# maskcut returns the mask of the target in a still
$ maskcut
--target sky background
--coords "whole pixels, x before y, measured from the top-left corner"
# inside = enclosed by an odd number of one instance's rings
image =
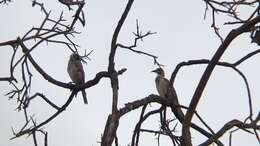
[[[169,0],[159,1],[144,0],[135,1],[119,36],[118,42],[127,45],[132,45],[134,37],[132,32],[136,32],[136,18],[139,22],[139,26],[143,33],[150,30],[157,33],[144,39],[144,41],[139,43],[136,49],[159,56],[158,61],[165,66],[166,77],[169,78],[176,65],[183,61],[198,59],[210,59],[221,43],[211,27],[211,14],[210,10],[205,21],[203,18],[206,5],[201,0],[191,1],[175,1]],[[48,134],[49,146],[64,146],[78,145],[97,146],[103,132],[107,117],[111,111],[111,89],[109,79],[102,79],[99,84],[86,90],[89,104],[84,106],[81,95],[74,99],[69,107],[54,120],[44,127]],[[77,31],[83,32],[72,39],[80,45],[80,52],[84,54],[84,48],[88,51],[95,50],[91,55],[91,60],[84,67],[86,75],[86,81],[92,79],[98,71],[107,70],[111,39],[115,28],[127,2],[126,0],[103,1],[99,0],[88,0],[84,8],[86,20],[86,27],[77,24]],[[240,76],[230,68],[216,67],[206,87],[198,106],[197,110],[212,129],[216,131],[229,121],[235,119],[244,120],[249,114],[247,93],[245,85]],[[146,56],[141,55],[119,48],[115,57],[116,69],[128,68],[126,72],[119,78],[119,107],[122,107],[125,103],[144,98],[150,94],[157,93],[154,81],[155,75],[150,72],[157,67],[153,63],[153,59]],[[0,5],[1,31],[0,42],[15,39],[22,36],[33,27],[39,27],[45,16],[38,7],[31,7],[31,0],[15,1],[6,5]],[[12,136],[11,126],[17,131],[24,125],[24,114],[15,110],[17,106],[16,100],[9,100],[5,94],[13,88],[6,82],[0,82],[0,145],[16,146],[25,145],[33,145],[32,137],[23,137],[10,141]],[[71,82],[67,72],[67,62],[71,53],[69,49],[62,45],[43,43],[31,53],[39,65],[55,79],[65,82]],[[188,105],[206,65],[197,65],[182,68],[178,74],[174,85],[182,105]],[[71,91],[52,85],[45,80],[32,68],[33,78],[31,93],[39,92],[44,94],[52,101],[59,105],[64,104]],[[247,77],[251,88],[254,112],[254,118],[257,114],[260,106],[260,92],[258,88],[260,83],[258,63],[260,59],[258,54],[239,66]],[[254,44],[250,44],[249,34],[244,34],[233,41],[221,59],[221,61],[233,62],[259,47]],[[140,114],[140,108],[120,119],[120,125],[117,133],[120,146],[125,146],[131,142],[131,136]],[[31,102],[28,112],[35,117],[39,123],[55,112],[43,100],[39,99]],[[64,18],[70,20],[73,13],[67,11],[67,7],[56,1],[43,1],[46,9],[51,11],[52,19],[58,18],[61,12],[64,11]],[[233,145],[238,146],[250,145],[251,146],[258,146],[255,136],[238,130],[233,136]],[[1,47],[0,76],[8,76],[12,47]],[[157,146],[156,135],[142,133],[140,145]],[[150,128],[159,129],[159,119],[156,115],[145,122],[143,128]],[[232,27],[222,25],[226,18],[217,17],[218,26],[225,27],[219,31],[225,37]],[[193,131],[194,145],[204,142],[205,138]],[[160,140],[161,145],[171,145],[170,139],[166,137]],[[149,110],[158,109],[158,104],[152,104]],[[228,135],[221,138],[225,144],[228,144]],[[246,15],[250,10],[241,10],[241,15]],[[179,125],[177,135],[181,130]],[[19,76],[20,70],[15,73]],[[192,121],[197,122],[196,117]]]

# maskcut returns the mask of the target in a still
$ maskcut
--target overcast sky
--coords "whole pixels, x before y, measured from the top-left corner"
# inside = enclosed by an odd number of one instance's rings
[[[140,28],[144,33],[150,30],[157,33],[144,39],[144,41],[139,43],[137,49],[159,56],[158,61],[165,66],[166,77],[169,78],[176,65],[181,62],[196,59],[210,59],[221,43],[211,27],[211,12],[207,13],[207,20],[203,20],[205,5],[202,0],[184,1],[177,1],[167,0],[159,1],[143,0],[134,2],[133,6],[119,36],[119,42],[128,45],[133,43],[134,37],[132,33],[136,28],[136,19],[138,19]],[[84,106],[81,95],[74,99],[70,106],[54,120],[43,128],[48,131],[49,146],[98,145],[101,138],[107,117],[111,110],[111,88],[109,79],[102,79],[98,85],[86,90],[89,102],[90,103]],[[92,79],[97,72],[107,69],[112,34],[127,2],[126,0],[103,1],[99,0],[88,0],[84,9],[86,20],[86,26],[77,25],[77,31],[82,31],[74,39],[80,46],[80,52],[95,50],[91,55],[91,60],[84,67],[86,75],[86,80]],[[216,131],[229,121],[235,119],[244,120],[249,114],[247,93],[245,85],[240,76],[230,68],[216,67],[213,73],[199,103],[197,110],[212,129]],[[128,102],[143,98],[152,93],[157,94],[154,81],[155,75],[150,72],[156,67],[153,63],[153,59],[122,49],[118,49],[115,60],[116,69],[127,68],[126,72],[118,78],[120,83],[119,92],[119,106],[121,107]],[[7,5],[0,5],[0,16],[1,20],[0,27],[0,43],[23,35],[34,26],[38,28],[44,18],[43,14],[38,7],[31,7],[31,0],[15,1]],[[24,123],[24,116],[22,112],[14,111],[17,106],[16,100],[9,100],[5,94],[13,88],[6,82],[0,82],[0,146],[10,146],[33,145],[32,137],[27,138],[26,136],[10,141],[12,134],[11,127],[18,131]],[[31,53],[40,66],[55,79],[68,83],[70,79],[66,71],[68,58],[71,53],[64,45],[56,45],[43,43]],[[181,105],[188,105],[200,78],[206,66],[202,65],[181,68],[174,83]],[[43,93],[51,100],[59,105],[64,104],[71,91],[52,85],[45,80],[34,70],[31,93],[38,92]],[[260,92],[258,88],[260,83],[258,63],[259,55],[238,66],[248,78],[251,89],[254,107],[254,117],[260,109]],[[247,33],[236,39],[228,49],[221,60],[229,62],[233,62],[259,47],[251,43]],[[139,118],[140,109],[120,119],[118,134],[120,145],[125,146],[130,143],[133,130]],[[29,113],[35,117],[39,123],[56,112],[40,99],[32,102],[29,108]],[[233,146],[240,146],[249,145],[258,146],[257,140],[254,135],[240,131],[233,134]],[[8,75],[12,47],[1,47],[0,77]],[[45,0],[44,3],[47,10],[52,10],[51,17],[56,19],[62,11],[67,11],[67,7],[63,6],[57,1],[49,1]],[[157,146],[156,135],[142,133],[140,145]],[[159,118],[155,116],[146,122],[143,128],[159,129]],[[196,145],[204,141],[204,137],[195,132],[192,139]],[[231,27],[221,28],[221,35],[226,36]],[[162,138],[161,145],[171,145],[170,139]],[[72,14],[65,12],[64,19],[71,19]],[[221,139],[228,145],[228,134]],[[159,107],[155,104],[151,104],[150,111]],[[222,27],[223,19],[219,18],[218,25]],[[180,125],[176,134],[181,131]]]

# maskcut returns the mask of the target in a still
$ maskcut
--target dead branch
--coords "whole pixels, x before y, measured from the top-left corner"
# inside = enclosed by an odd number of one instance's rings
[[[216,133],[213,137],[207,140],[203,143],[200,145],[210,145],[212,142],[212,138],[217,139],[222,136],[228,131],[232,128],[235,127],[237,127],[242,130],[251,129],[253,129],[260,130],[260,125],[257,125],[258,121],[259,123],[260,117],[258,116],[255,120],[250,123],[247,124],[235,119],[236,120],[232,120],[227,123],[217,132]]]
[[[183,139],[184,139],[182,144],[187,146],[191,146],[191,139],[190,130],[191,120],[198,103],[201,97],[203,91],[212,72],[215,67],[219,61],[220,58],[223,54],[231,42],[238,36],[243,33],[250,31],[250,28],[260,21],[260,16],[257,16],[257,17],[246,23],[236,29],[233,29],[228,35],[220,46],[215,54],[211,60],[205,71],[202,76],[200,81],[197,87],[190,103],[189,108],[185,116],[185,117],[182,129],[182,133]]]

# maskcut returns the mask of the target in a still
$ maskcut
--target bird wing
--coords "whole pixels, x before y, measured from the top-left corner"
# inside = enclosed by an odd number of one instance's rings
[[[173,109],[172,107],[172,110],[177,119],[180,119],[178,120],[183,121],[184,117],[184,114],[181,108],[181,107],[178,106],[180,105],[178,99],[177,94],[174,87],[172,86],[170,86],[169,92],[167,97],[168,88],[164,90],[167,90],[165,91],[167,98],[171,99],[173,101],[174,107]],[[164,78],[163,79],[162,85],[163,83],[165,87],[169,87],[170,83],[168,79]]]
[[[170,83],[166,78],[161,78],[160,85],[162,88],[163,89],[161,89],[165,97],[167,96],[167,94]]]
[[[84,70],[82,64],[80,60],[78,60],[75,64],[76,71],[78,75],[78,76],[80,79],[81,83],[84,83],[85,81],[85,75]]]
[[[168,95],[168,98],[171,98],[174,102],[174,103],[178,105],[179,104],[177,94],[173,86],[171,86],[170,85],[170,83],[168,79],[164,78],[162,78],[161,85],[161,86],[166,88],[162,89],[165,91],[162,91],[166,94],[164,95],[167,96],[168,89],[171,91],[169,91]],[[170,89],[169,89],[169,85],[170,87]]]
[[[82,72],[83,71],[83,67],[81,61],[79,60],[77,60],[75,64],[75,66],[78,72]]]

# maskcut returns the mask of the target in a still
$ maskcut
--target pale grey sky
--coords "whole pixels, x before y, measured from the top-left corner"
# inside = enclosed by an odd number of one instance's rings
[[[211,12],[209,12],[206,21],[203,20],[205,5],[202,0],[190,1],[175,1],[169,0],[159,1],[143,0],[134,2],[133,6],[119,36],[119,43],[131,44],[134,38],[132,33],[136,28],[136,19],[138,19],[141,30],[145,32],[150,30],[158,33],[144,39],[144,41],[139,43],[137,49],[153,54],[159,57],[158,61],[165,65],[164,69],[168,78],[176,65],[180,62],[195,59],[210,59],[221,43],[211,27]],[[49,132],[49,146],[98,145],[105,126],[106,119],[111,110],[111,91],[109,79],[102,79],[98,85],[86,90],[88,96],[89,104],[84,106],[81,96],[76,98],[67,109],[54,120],[43,128]],[[83,32],[74,39],[81,47],[81,52],[95,50],[90,56],[92,60],[85,66],[86,80],[92,79],[97,72],[107,69],[111,38],[116,25],[127,2],[126,0],[103,1],[99,0],[88,0],[84,9],[86,20],[86,27],[77,25],[77,30]],[[243,121],[248,114],[248,102],[246,88],[240,76],[229,68],[217,67],[214,71],[204,92],[197,110],[205,120],[214,130],[218,130],[227,122],[233,119],[238,119]],[[119,48],[116,55],[116,69],[127,68],[128,70],[120,77],[119,104],[121,108],[125,103],[139,99],[156,92],[154,80],[155,76],[150,71],[156,67],[153,63],[153,59]],[[0,5],[1,31],[0,42],[16,38],[23,35],[34,26],[38,27],[44,17],[38,7],[31,7],[31,0],[15,1],[7,5]],[[0,82],[0,123],[0,145],[16,146],[25,145],[33,145],[32,138],[24,136],[11,141],[12,134],[11,127],[18,131],[24,123],[23,113],[15,111],[17,101],[8,99],[4,94],[11,90],[11,85],[5,82]],[[68,83],[70,80],[66,70],[68,60],[70,53],[66,46],[42,43],[32,54],[45,71],[58,80]],[[180,103],[187,106],[206,66],[201,64],[195,66],[182,68],[178,74],[175,84]],[[63,105],[71,91],[54,86],[42,78],[37,72],[34,71],[32,94],[36,91],[43,93],[51,100],[59,105]],[[259,54],[238,67],[248,76],[251,89],[254,107],[255,116],[260,108],[260,93],[258,89],[260,82],[258,64]],[[259,47],[251,44],[247,34],[235,40],[228,49],[221,60],[232,62]],[[139,118],[140,109],[121,119],[118,131],[119,143],[124,146],[130,143],[134,127]],[[41,100],[35,100],[30,104],[29,113],[34,115],[39,123],[44,120],[55,111]],[[240,131],[233,135],[233,145],[238,146],[250,145],[257,146],[258,144],[254,135]],[[8,68],[11,52],[11,47],[1,47],[0,76],[8,76]],[[38,1],[43,2],[48,10],[52,10],[51,17],[57,18],[61,11],[67,11],[67,7],[63,6],[57,1],[45,1]],[[142,134],[140,144],[153,146],[157,145],[156,137],[152,134]],[[153,117],[145,123],[144,127],[159,128],[159,117]],[[195,145],[204,141],[204,137],[195,132],[193,139]],[[165,146],[172,145],[169,138],[163,138],[160,144]],[[220,31],[225,36],[232,27],[226,27]],[[71,15],[65,12],[64,19],[71,19]],[[228,144],[228,134],[223,139],[225,144]],[[220,27],[224,19],[218,18]],[[150,109],[155,109],[159,106],[154,104]]]

